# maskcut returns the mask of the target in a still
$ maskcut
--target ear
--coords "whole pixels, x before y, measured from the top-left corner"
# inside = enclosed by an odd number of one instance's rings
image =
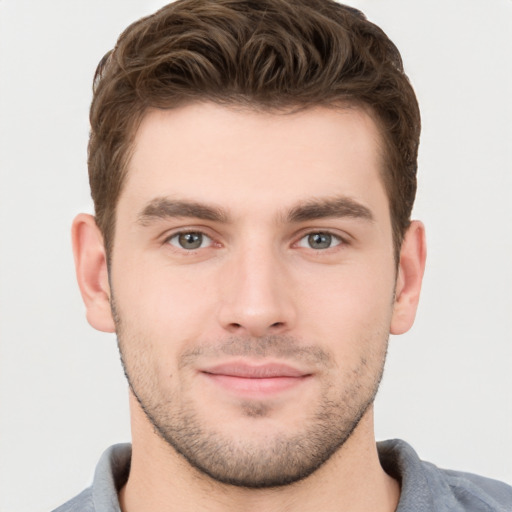
[[[413,221],[407,230],[405,234],[400,253],[400,257],[397,280],[395,290],[395,300],[391,324],[391,334],[402,334],[408,331],[412,327],[415,317],[419,299],[426,258],[426,245],[424,225],[418,221]]]
[[[76,274],[82,297],[86,307],[86,314],[89,324],[96,329],[105,332],[115,332],[115,326],[110,305],[110,289],[108,277],[107,259],[102,236],[93,216],[85,214],[80,214],[73,220],[72,231],[72,240]]]

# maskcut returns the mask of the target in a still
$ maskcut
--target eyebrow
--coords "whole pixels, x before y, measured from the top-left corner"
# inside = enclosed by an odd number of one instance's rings
[[[178,218],[195,218],[209,221],[225,223],[229,222],[229,216],[223,209],[203,203],[187,200],[180,200],[162,197],[151,200],[143,209],[138,216],[138,223],[146,227],[153,219]],[[350,197],[341,197],[314,199],[295,206],[285,213],[284,217],[288,222],[295,223],[324,218],[332,217],[337,218],[346,217],[373,221],[374,217],[370,209]]]
[[[138,222],[145,226],[152,220],[157,219],[188,217],[217,222],[228,222],[228,216],[222,209],[202,203],[186,200],[175,200],[167,198],[155,198],[148,203],[138,215]]]
[[[331,217],[337,218],[344,217],[373,221],[374,217],[370,209],[362,204],[351,198],[342,196],[332,198],[311,200],[294,207],[288,212],[287,217],[289,222],[300,222]]]

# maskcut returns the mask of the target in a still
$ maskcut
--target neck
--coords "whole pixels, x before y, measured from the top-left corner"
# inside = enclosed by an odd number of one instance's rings
[[[278,512],[291,510],[295,512],[322,511],[322,512],[351,511],[393,512],[397,508],[399,494],[399,484],[384,472],[379,461],[373,430],[373,409],[369,409],[345,444],[322,466],[309,477],[290,485],[268,489],[248,489],[219,483],[195,469],[156,434],[135,400],[131,397],[133,445],[130,475],[128,481],[119,494],[122,512],[170,512],[175,511],[186,512],[199,511],[218,512],[259,511]]]

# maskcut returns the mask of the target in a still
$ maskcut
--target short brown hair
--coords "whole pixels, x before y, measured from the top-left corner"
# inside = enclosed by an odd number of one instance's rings
[[[179,0],[134,23],[121,34],[114,49],[106,54],[98,66],[94,81],[94,94],[90,112],[91,132],[88,151],[89,176],[97,223],[102,232],[108,254],[113,243],[116,205],[121,192],[135,134],[145,112],[150,108],[170,108],[196,101],[206,101],[275,111],[325,105],[354,105],[369,109],[378,125],[383,139],[385,167],[383,179],[389,199],[395,249],[397,255],[408,225],[416,191],[417,154],[420,130],[420,116],[415,94],[404,72],[400,53],[381,29],[367,20],[360,11],[330,0]]]

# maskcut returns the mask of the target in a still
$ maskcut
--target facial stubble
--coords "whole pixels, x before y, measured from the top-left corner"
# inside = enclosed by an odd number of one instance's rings
[[[288,485],[310,476],[335,454],[350,437],[374,400],[382,377],[387,347],[387,332],[379,331],[361,342],[371,348],[363,354],[342,387],[331,379],[324,379],[318,403],[306,414],[300,430],[295,432],[279,431],[254,439],[249,436],[236,438],[222,432],[222,424],[209,424],[203,420],[184,390],[167,392],[161,388],[152,358],[151,344],[148,340],[129,336],[113,300],[112,307],[123,368],[132,392],[155,431],[173,451],[179,454],[196,470],[218,482],[246,488],[268,488]],[[332,371],[345,371],[337,367],[331,355],[317,346],[302,346],[296,339],[286,336],[270,336],[256,339],[230,338],[221,343],[192,348],[181,356],[179,365],[181,369],[193,366],[195,360],[208,354],[261,358],[274,357],[302,361],[325,370],[325,375],[332,375]],[[272,407],[262,401],[246,400],[240,402],[240,415],[258,422],[272,416]]]

